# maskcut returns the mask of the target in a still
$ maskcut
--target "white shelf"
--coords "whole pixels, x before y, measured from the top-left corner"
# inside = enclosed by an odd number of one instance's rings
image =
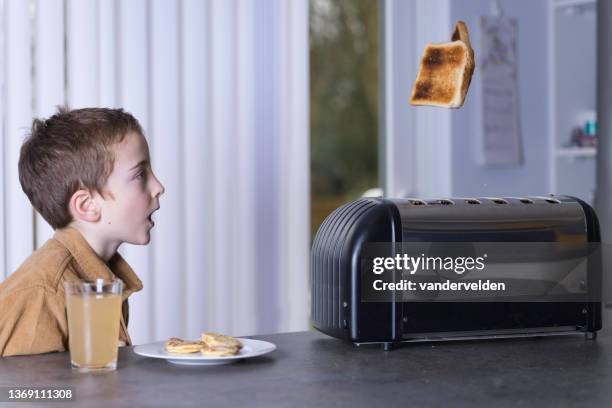
[[[592,147],[567,147],[565,148],[558,148],[556,152],[557,157],[569,158],[571,159],[581,157],[596,157],[596,148]]]
[[[557,0],[553,2],[554,7],[559,8],[563,8],[581,6],[595,5],[597,0]]]

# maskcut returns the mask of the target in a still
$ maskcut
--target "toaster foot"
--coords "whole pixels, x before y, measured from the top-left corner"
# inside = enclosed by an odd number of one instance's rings
[[[597,332],[593,331],[594,332],[585,332],[585,339],[590,340],[595,340],[597,337]]]

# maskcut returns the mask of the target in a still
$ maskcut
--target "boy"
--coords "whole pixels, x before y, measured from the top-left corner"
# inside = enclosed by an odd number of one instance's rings
[[[22,146],[19,161],[19,177],[21,185],[33,206],[56,231],[53,237],[26,259],[21,266],[0,285],[0,355],[4,356],[68,350],[68,328],[65,310],[64,281],[93,281],[98,278],[110,279],[119,278],[124,284],[119,344],[132,344],[127,330],[128,316],[128,295],[142,288],[142,283],[118,252],[118,247],[124,242],[143,245],[148,244],[153,223],[150,215],[159,208],[159,198],[165,190],[151,170],[148,146],[138,121],[130,114],[120,109],[91,108],[71,110],[60,108],[59,112],[46,120],[34,120],[31,133]]]

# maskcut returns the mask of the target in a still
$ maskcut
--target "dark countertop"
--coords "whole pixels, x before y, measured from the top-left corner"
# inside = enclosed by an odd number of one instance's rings
[[[355,346],[315,332],[288,333],[253,337],[275,343],[279,349],[267,355],[224,366],[184,367],[171,365],[162,360],[140,357],[127,347],[120,349],[118,368],[116,372],[97,374],[80,374],[70,369],[68,353],[52,353],[43,355],[0,358],[0,386],[73,387],[76,395],[74,406],[208,406],[318,407],[465,406],[612,406],[612,330],[604,329],[596,340],[587,340],[581,335],[573,335],[515,339],[415,343],[387,352],[376,346]],[[69,401],[51,406],[72,406]],[[26,407],[27,403],[14,403],[15,407]],[[47,404],[33,403],[36,408]]]

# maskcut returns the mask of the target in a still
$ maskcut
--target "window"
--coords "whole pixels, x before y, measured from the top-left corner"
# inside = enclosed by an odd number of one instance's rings
[[[379,86],[378,81],[379,43],[379,2],[371,0],[310,0],[310,85],[311,167],[311,217],[313,237],[325,217],[341,204],[357,198],[369,189],[378,187],[378,127],[379,115],[378,102]]]

